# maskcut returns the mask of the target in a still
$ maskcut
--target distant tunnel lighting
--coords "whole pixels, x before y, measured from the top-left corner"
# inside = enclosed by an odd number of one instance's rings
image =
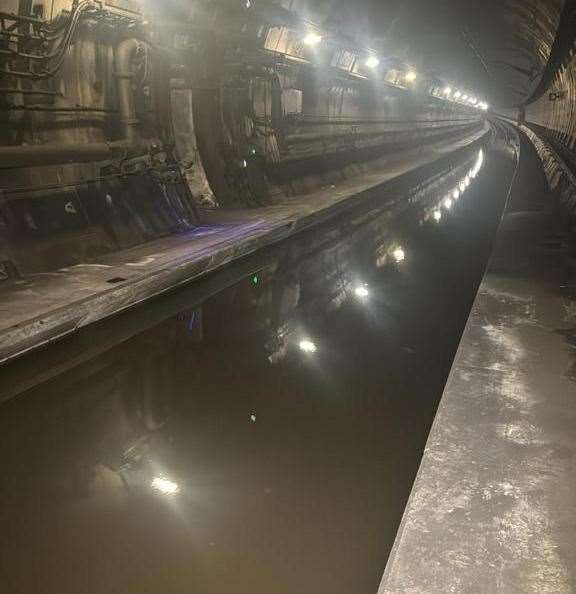
[[[170,495],[175,494],[179,492],[179,488],[178,484],[162,477],[155,477],[152,482],[151,485],[152,488],[164,494]]]
[[[396,262],[399,263],[405,260],[405,251],[400,246],[393,251],[393,256]]]
[[[408,82],[413,82],[417,79],[417,75],[416,72],[411,70],[412,71],[408,71],[405,76],[405,80]]]
[[[313,46],[317,45],[322,41],[322,37],[318,34],[313,32],[310,32],[306,34],[306,35],[303,39],[304,44],[308,45],[309,46]]]
[[[369,296],[369,291],[367,287],[363,285],[359,285],[361,286],[357,286],[354,290],[354,294],[359,298],[365,298]]]
[[[441,220],[442,216],[442,214],[440,210],[435,210],[433,213],[433,217],[436,222],[438,222]]]
[[[375,68],[379,66],[380,62],[380,60],[375,56],[370,56],[365,60],[365,65],[370,68]]]
[[[452,207],[453,203],[451,198],[445,198],[444,203],[445,208],[449,210]]]
[[[298,347],[299,345],[300,350],[307,353],[314,353],[317,351],[317,347],[315,343],[308,339],[305,339],[300,341]]]
[[[479,107],[480,109],[485,111],[488,110],[488,105],[486,103],[482,102],[479,105]]]

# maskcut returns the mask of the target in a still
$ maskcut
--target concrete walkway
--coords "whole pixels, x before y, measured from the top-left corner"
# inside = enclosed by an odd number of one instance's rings
[[[423,166],[481,139],[489,129],[485,126],[482,130],[459,140],[443,140],[399,153],[390,159],[386,170],[345,181],[336,188],[329,187],[312,195],[299,196],[279,205],[227,214],[225,219],[212,221],[190,232],[147,243],[140,246],[50,273],[29,275],[3,287],[0,297],[0,363],[69,333],[83,326],[102,319],[203,275],[223,265],[283,239],[303,229],[319,223],[364,199],[368,192],[395,178]]]
[[[378,594],[512,593],[567,594],[576,592],[576,247],[566,232],[566,217],[558,214],[545,187],[543,174],[531,145],[523,140],[520,169],[499,231],[493,256],[475,302],[451,372],[404,517]]]

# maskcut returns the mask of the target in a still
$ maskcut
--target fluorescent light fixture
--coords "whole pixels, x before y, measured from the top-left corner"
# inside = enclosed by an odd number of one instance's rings
[[[151,487],[156,490],[162,493],[162,494],[171,495],[178,493],[180,489],[178,484],[174,482],[163,477],[156,477],[152,480]]]
[[[367,287],[363,285],[362,285],[355,287],[354,292],[355,296],[359,298],[365,298],[369,296],[369,291]]]
[[[375,68],[379,66],[380,62],[380,61],[376,56],[372,55],[366,59],[365,64],[367,67],[371,68]]]
[[[402,247],[399,247],[394,250],[392,255],[397,263],[399,263],[405,260],[405,252]]]
[[[314,32],[308,32],[304,38],[303,39],[303,43],[309,46],[314,46],[319,44],[322,40],[322,36]]]
[[[299,342],[299,347],[301,351],[308,353],[314,353],[317,351],[317,347],[315,343],[308,339],[304,339]]]

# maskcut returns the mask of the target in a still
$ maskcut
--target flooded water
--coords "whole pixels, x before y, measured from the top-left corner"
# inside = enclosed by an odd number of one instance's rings
[[[447,375],[488,256],[510,178],[510,163],[485,148],[482,159],[477,148],[450,164],[389,188],[359,210],[235,264],[190,287],[92,328],[3,369],[0,389],[6,398],[0,418],[1,591],[6,593],[207,594],[375,594],[383,572]]]

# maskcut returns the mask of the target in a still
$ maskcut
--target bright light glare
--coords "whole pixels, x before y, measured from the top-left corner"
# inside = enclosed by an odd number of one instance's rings
[[[369,296],[369,291],[366,286],[361,285],[363,286],[357,286],[354,290],[356,297],[361,298],[365,298]]]
[[[454,199],[458,199],[460,196],[460,191],[457,189],[455,189],[452,195]]]
[[[435,210],[433,213],[433,217],[436,222],[438,222],[441,220],[442,216],[442,214],[440,210]]]
[[[165,478],[161,477],[155,477],[152,482],[151,485],[152,488],[164,494],[169,495],[176,494],[180,491],[178,484]]]
[[[469,100],[472,105],[476,105],[477,101],[477,99],[473,97],[469,99]]]
[[[365,62],[366,66],[370,68],[375,68],[380,65],[380,60],[375,56],[372,55],[367,58]]]
[[[444,94],[448,96],[452,93],[452,89],[450,87],[446,87],[444,90]]]
[[[393,256],[396,262],[399,263],[405,260],[405,251],[400,247],[399,247],[393,251]]]
[[[462,193],[466,189],[466,185],[464,181],[462,181],[461,183],[460,181],[459,188]]]
[[[468,100],[468,96],[467,95],[463,95],[462,97],[463,101],[467,101]]]
[[[309,32],[303,39],[304,44],[308,45],[309,46],[314,46],[318,44],[322,41],[322,37],[318,34],[313,32]]]
[[[453,203],[451,199],[449,198],[445,198],[444,203],[445,208],[449,210],[452,207]]]
[[[315,343],[308,339],[304,339],[299,342],[299,347],[303,352],[310,353],[314,353],[317,351],[317,347]]]
[[[454,95],[457,99],[461,97],[461,93],[460,91],[456,91],[455,95]]]
[[[406,81],[409,82],[413,82],[416,80],[417,76],[416,72],[412,71],[408,71],[405,76]]]

